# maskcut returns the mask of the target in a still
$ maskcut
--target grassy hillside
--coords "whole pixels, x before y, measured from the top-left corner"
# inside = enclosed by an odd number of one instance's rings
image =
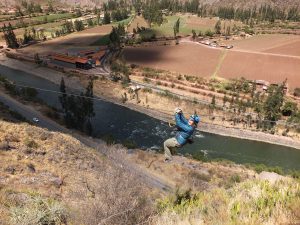
[[[282,181],[271,184],[266,181],[248,181],[237,184],[228,189],[222,188],[216,188],[209,192],[202,192],[194,195],[189,192],[179,192],[174,196],[165,199],[158,202],[158,208],[162,214],[155,220],[155,224],[162,225],[204,224],[208,225],[223,224],[283,224],[293,224],[298,222],[300,217],[300,189],[298,184],[293,181]]]
[[[0,121],[0,224],[21,224],[25,225],[42,224],[97,224],[110,215],[116,215],[108,220],[108,224],[132,224],[144,219],[151,213],[149,199],[145,193],[147,189],[136,177],[116,165],[93,149],[88,148],[72,137],[63,134],[51,132],[25,124],[16,124]],[[98,146],[101,148],[106,146]]]
[[[265,180],[253,171],[242,166],[227,162],[215,162],[205,163],[182,157],[176,156],[172,163],[164,163],[162,155],[155,152],[135,151],[125,154],[121,146],[114,146],[98,145],[99,149],[114,152],[128,164],[132,163],[142,170],[168,184],[177,191],[167,196],[161,192],[157,193],[152,187],[147,187],[137,175],[131,173],[94,149],[88,148],[77,140],[67,135],[49,131],[23,123],[0,122],[0,224],[22,225],[49,224],[57,225],[62,224],[86,225],[105,224],[137,224],[141,222],[164,225],[177,224],[291,224],[300,220],[300,186],[297,180],[286,177],[280,177],[283,181],[278,180],[271,182]]]

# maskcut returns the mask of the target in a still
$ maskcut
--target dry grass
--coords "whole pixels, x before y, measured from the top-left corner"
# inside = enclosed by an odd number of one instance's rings
[[[136,223],[146,218],[152,212],[150,201],[146,194],[147,188],[132,174],[112,162],[98,152],[83,145],[77,140],[67,135],[51,132],[25,124],[14,124],[6,122],[0,122],[0,142],[7,142],[10,150],[0,150],[0,217],[4,224],[27,224],[13,218],[26,217],[21,215],[37,210],[33,214],[38,215],[41,209],[36,209],[36,205],[31,202],[33,192],[45,202],[54,201],[56,206],[62,206],[66,212],[67,223],[93,225],[102,222],[106,224],[129,224]],[[12,193],[16,193],[12,201],[8,201]],[[99,148],[109,148],[104,145]],[[53,224],[60,224],[58,221]]]
[[[266,181],[261,181],[256,180],[252,181],[247,181],[236,185],[230,189],[216,188],[210,191],[194,194],[178,193],[174,196],[165,199],[158,202],[158,207],[162,214],[152,222],[156,225],[178,224],[180,225],[201,224],[211,225],[220,224],[241,224],[245,225],[256,224],[294,224],[299,222],[299,210],[300,190],[299,183],[293,180],[285,181],[280,181],[272,185]]]
[[[216,162],[205,163],[184,157],[174,156],[173,162],[169,163],[164,163],[164,157],[160,154],[152,152],[147,152],[138,150],[134,153],[127,156],[131,162],[137,164],[141,167],[170,184],[181,189],[190,189],[195,192],[200,191],[207,190],[213,187],[219,187],[230,188],[235,184],[255,177],[255,172],[251,170],[247,169],[243,166],[239,165],[226,163],[223,166],[222,163]]]

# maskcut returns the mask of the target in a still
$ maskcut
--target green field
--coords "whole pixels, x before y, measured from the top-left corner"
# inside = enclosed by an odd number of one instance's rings
[[[108,45],[109,43],[109,34],[105,35],[104,35],[100,37],[100,39],[95,42],[90,45],[92,46],[96,46],[94,45],[98,46],[100,45],[101,46]],[[119,24],[124,24],[126,27],[133,18],[133,16],[130,16],[130,17],[124,20],[117,22],[113,22],[112,24],[113,26],[117,26]]]
[[[49,37],[50,37],[52,32],[54,33],[57,30],[61,29],[62,27],[63,22],[61,21],[62,22],[57,22],[44,24],[31,26],[27,27],[27,30],[31,31],[32,27],[36,28],[34,29],[43,28],[44,30],[44,34]],[[14,32],[18,39],[19,38],[23,38],[23,36],[25,29],[23,28],[18,28],[20,29],[15,29]],[[0,41],[3,41],[3,35],[0,35]]]
[[[174,25],[178,18],[180,18],[180,24],[179,35],[185,35],[192,34],[192,32],[193,28],[196,32],[197,33],[199,33],[199,31],[204,32],[208,30],[207,27],[200,27],[202,26],[194,27],[188,27],[186,23],[186,19],[182,16],[168,16],[164,18],[164,22],[161,26],[155,25],[150,28],[155,32],[156,36],[173,36],[174,34],[173,29]]]
[[[32,18],[33,22],[34,21],[44,22],[45,20],[49,23],[54,22],[57,20],[67,19],[75,17],[74,16],[74,14],[70,13],[63,13],[61,14],[53,14],[42,16],[40,16]]]
[[[92,46],[104,46],[109,44],[109,34],[106,35],[102,36],[101,35],[100,39],[95,42],[90,45]]]

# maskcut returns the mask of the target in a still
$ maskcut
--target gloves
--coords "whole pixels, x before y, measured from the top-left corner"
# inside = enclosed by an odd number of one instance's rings
[[[176,109],[175,107],[175,114],[179,114],[182,113],[182,108],[181,110],[178,106]]]

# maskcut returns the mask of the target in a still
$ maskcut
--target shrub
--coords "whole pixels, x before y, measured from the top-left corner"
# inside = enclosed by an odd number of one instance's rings
[[[289,224],[297,221],[297,215],[299,215],[300,189],[297,182],[291,181],[278,182],[273,185],[265,181],[254,180],[235,184],[228,190],[221,188],[214,188],[208,191],[191,194],[189,191],[181,193],[177,191],[175,195],[158,201],[158,210],[161,216],[152,224],[186,224],[181,221],[198,221],[194,224],[274,224],[274,221],[279,224]],[[296,214],[296,218],[292,216]]]
[[[37,143],[33,140],[32,139],[26,138],[24,142],[25,145],[30,148],[34,148],[35,149],[39,147]]]
[[[103,138],[100,139],[104,140],[107,145],[111,145],[115,144],[115,140],[114,136],[110,134],[107,134],[101,137]]]
[[[151,80],[149,78],[145,77],[143,79],[144,82],[149,83],[150,83]]]
[[[300,97],[300,88],[295,88],[294,91],[294,96],[299,97]]]
[[[292,102],[289,101],[285,103],[282,109],[282,115],[287,116],[291,116],[292,114],[296,114],[297,110],[297,104],[293,102]]]
[[[235,174],[230,177],[230,181],[234,183],[240,183],[241,181],[241,177],[237,174]]]
[[[46,199],[39,195],[30,198],[24,205],[16,206],[10,208],[10,216],[12,224],[33,225],[31,224],[44,225],[48,224],[55,225],[66,224],[67,222],[68,214],[64,206],[59,202],[53,199]]]
[[[152,93],[152,89],[150,88],[145,88],[141,90],[144,92],[147,93]]]
[[[127,139],[123,141],[122,144],[122,145],[128,149],[133,149],[137,148],[137,145],[133,140],[129,140]]]

